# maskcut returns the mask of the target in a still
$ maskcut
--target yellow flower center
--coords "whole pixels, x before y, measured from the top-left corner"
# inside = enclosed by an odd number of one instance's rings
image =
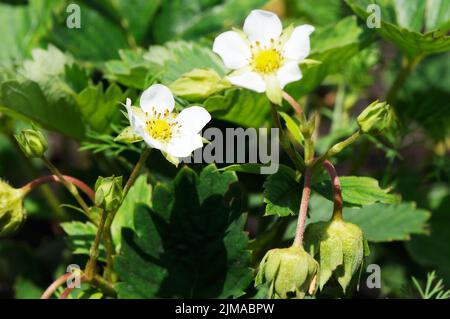
[[[156,118],[148,121],[147,122],[147,131],[150,136],[155,139],[159,141],[163,141],[165,142],[169,141],[172,135],[172,130],[173,126],[177,123],[169,123],[166,118]]]
[[[253,54],[253,66],[254,70],[260,73],[270,73],[280,68],[283,58],[279,51],[273,48],[269,49],[258,51]]]

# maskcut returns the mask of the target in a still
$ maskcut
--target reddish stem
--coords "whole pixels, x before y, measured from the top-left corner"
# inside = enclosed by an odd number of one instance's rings
[[[295,238],[293,245],[301,246],[303,243],[303,238],[305,227],[308,205],[309,200],[311,191],[311,181],[312,171],[310,167],[305,168],[304,183],[301,201]]]
[[[48,175],[50,176],[45,176],[32,181],[24,186],[22,189],[23,189],[27,192],[46,183],[53,182],[57,182],[61,183],[61,180],[55,175]],[[91,200],[93,203],[95,200],[95,193],[88,185],[83,182],[82,181],[70,176],[63,175],[64,179],[73,184],[86,194]]]
[[[282,93],[282,97],[290,104],[295,111],[295,112],[298,116],[301,115],[302,111],[300,104],[291,96],[286,92],[284,90]]]
[[[333,194],[334,209],[333,210],[333,218],[342,218],[343,201],[340,181],[337,173],[335,168],[332,163],[328,160],[325,160],[323,163],[324,168],[326,169],[331,179]]]
[[[65,283],[66,283],[67,279],[73,274],[71,273],[66,273],[55,280],[45,291],[42,295],[40,299],[49,299],[58,288],[59,287]]]
[[[73,286],[71,287],[67,287],[60,296],[59,300],[60,299],[66,299],[75,288],[78,288]],[[86,277],[84,275],[80,277],[80,282],[82,282],[86,281]]]

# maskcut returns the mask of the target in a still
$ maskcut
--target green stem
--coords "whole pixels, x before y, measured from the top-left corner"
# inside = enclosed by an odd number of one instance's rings
[[[271,112],[273,121],[275,125],[279,130],[280,143],[282,147],[291,160],[294,164],[298,170],[303,171],[305,167],[305,163],[299,154],[294,150],[292,148],[288,138],[283,129],[278,112],[277,111],[277,106],[271,102]]]
[[[112,238],[111,227],[115,216],[115,212],[109,215],[106,222],[104,229],[104,242],[106,253],[106,262],[107,262],[105,270],[104,276],[107,280],[111,282],[115,282],[116,278],[113,269],[113,257],[116,253],[114,243]]]
[[[52,173],[55,174],[62,183],[68,190],[72,195],[81,207],[85,213],[88,218],[95,224],[97,224],[96,220],[94,219],[92,215],[89,207],[79,193],[77,188],[74,184],[67,180],[65,178],[57,168],[49,161],[47,157],[43,156],[42,159],[43,161]]]
[[[407,58],[403,60],[402,67],[396,77],[391,87],[386,96],[386,101],[390,104],[394,103],[398,93],[401,88],[411,73],[415,68],[422,58],[422,56],[417,56],[412,59]]]
[[[139,175],[139,173],[142,167],[145,163],[147,159],[150,154],[151,150],[150,148],[146,148],[142,154],[141,155],[130,176],[128,180],[124,189],[122,201],[124,200],[128,193],[131,188]]]
[[[96,265],[97,259],[99,255],[99,248],[100,242],[102,238],[103,231],[105,227],[105,224],[108,214],[104,209],[101,214],[101,218],[100,221],[94,242],[90,250],[89,255],[89,259],[86,266],[85,271],[86,276],[88,280],[92,280],[94,277],[96,269]]]
[[[314,166],[319,165],[325,160],[330,158],[335,155],[339,153],[345,148],[350,145],[354,143],[362,134],[360,130],[358,130],[353,134],[349,137],[343,141],[336,144],[330,148],[321,156],[317,158],[314,162]]]
[[[105,270],[105,277],[110,280],[114,282],[113,258],[115,251],[114,244],[112,238],[111,231],[111,227],[117,212],[127,195],[139,175],[139,173],[144,165],[150,154],[151,150],[150,148],[146,148],[141,155],[132,172],[125,186],[120,204],[116,210],[109,213],[109,215],[104,226],[104,241],[107,258],[107,264]]]

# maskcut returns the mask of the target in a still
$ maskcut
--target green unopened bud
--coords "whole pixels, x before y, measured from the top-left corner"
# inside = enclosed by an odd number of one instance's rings
[[[393,109],[390,105],[385,102],[376,101],[367,106],[365,110],[358,116],[357,121],[358,125],[361,131],[365,133],[379,133],[388,130],[396,129],[395,128],[397,125],[397,119]]]
[[[39,130],[35,129],[23,129],[19,135],[14,135],[21,149],[25,155],[29,158],[38,158],[43,156],[48,147],[48,143],[43,135]]]
[[[96,206],[101,208],[107,211],[112,211],[117,210],[122,200],[123,192],[122,181],[122,177],[113,177],[99,177],[96,183],[95,188],[95,202]]]
[[[195,69],[184,74],[169,86],[171,90],[175,95],[191,100],[199,100],[204,99],[226,88],[231,87],[230,83],[219,76],[216,71],[209,69]]]
[[[300,126],[300,130],[304,138],[310,138],[313,134],[315,130],[316,120],[317,113],[315,112],[313,113],[312,113],[308,120],[301,120]]]
[[[305,251],[301,246],[293,246],[289,248],[279,249],[273,249],[267,252],[259,267],[259,271],[256,277],[255,285],[259,285],[265,282],[269,283],[269,298],[284,299],[300,299],[305,297],[305,295],[314,295],[317,288],[317,281],[319,266],[312,256]]]
[[[134,143],[142,141],[142,137],[134,133],[131,127],[132,126],[129,126],[122,130],[122,132],[113,140],[117,142],[130,143]]]
[[[26,214],[25,210],[23,206],[23,199],[25,195],[24,191],[20,189],[16,189],[12,187],[7,183],[1,180],[0,181],[0,236],[7,236],[13,234],[21,228],[26,219]]]
[[[305,238],[311,254],[318,258],[320,266],[320,279],[319,286],[321,290],[328,280],[333,276],[335,277],[345,293],[346,289],[354,275],[361,270],[363,263],[364,256],[369,254],[368,247],[361,229],[356,225],[345,221],[340,218],[333,218],[331,221],[314,223],[309,225],[305,232]]]

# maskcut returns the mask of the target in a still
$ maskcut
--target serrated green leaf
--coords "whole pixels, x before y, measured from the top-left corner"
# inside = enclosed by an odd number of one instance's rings
[[[94,242],[97,230],[97,227],[93,224],[89,222],[86,223],[82,222],[75,221],[71,222],[60,223],[62,228],[63,228],[67,235],[66,241],[69,247],[73,254],[89,255],[89,252],[93,242]],[[99,250],[99,260],[106,261],[106,256],[104,247],[101,243]]]
[[[120,60],[112,60],[105,63],[105,77],[111,80],[116,81],[124,85],[142,90],[147,88],[152,82],[154,77],[157,76],[162,69],[162,65],[152,62],[145,58],[145,53],[142,49],[132,50],[119,50]]]
[[[449,26],[450,14],[448,9],[449,5],[447,1],[421,0],[394,1],[350,0],[346,0],[347,3],[355,13],[365,21],[370,13],[366,11],[368,5],[374,3],[379,5],[381,13],[381,27],[372,29],[377,32],[384,38],[392,42],[410,58],[447,51],[450,50],[450,37],[445,34]],[[420,33],[424,28],[426,23],[427,29],[427,33]],[[427,22],[425,23],[425,8],[427,8]],[[441,12],[439,15],[435,12]]]
[[[203,104],[204,106],[215,118],[227,121],[247,127],[264,127],[269,122],[270,114],[270,105],[267,97],[263,94],[259,94],[248,90],[234,88],[225,90],[223,94],[209,97]]]
[[[125,100],[126,96],[126,92],[124,92],[115,84],[110,85],[105,91],[101,82],[98,85],[94,86],[90,85],[78,94],[75,97],[78,107],[87,126],[93,130],[100,133],[107,133],[111,131],[111,125],[116,123],[121,117],[120,107],[120,102]]]
[[[13,81],[5,81],[0,87],[0,109],[13,115],[17,114],[28,119],[40,124],[47,129],[60,132],[77,139],[81,139],[84,135],[85,131],[85,127],[75,103],[70,96],[63,94],[59,90],[54,91],[48,90],[45,93],[40,86],[35,82],[27,80],[23,82]]]
[[[156,186],[153,197],[153,210],[141,205],[136,208],[134,217],[135,231],[124,229],[121,255],[115,259],[115,268],[121,279],[117,287],[119,298],[143,298],[162,297],[191,298],[212,297],[223,298],[242,295],[252,278],[249,266],[251,256],[247,250],[248,239],[244,232],[245,217],[242,213],[240,194],[235,187],[230,187],[236,180],[235,174],[231,172],[221,173],[211,164],[199,176],[185,166],[177,175],[173,183],[168,186]]]
[[[377,203],[385,203],[387,204],[398,203],[400,199],[398,195],[390,194],[390,189],[381,189],[376,179],[369,177],[347,176],[342,176],[340,179],[344,203],[348,206],[360,206],[369,205]],[[332,189],[330,181],[323,181],[312,186],[314,190],[315,190],[328,199],[332,201]]]
[[[415,202],[405,202],[401,203],[388,205],[384,204],[376,204],[363,207],[359,209],[344,209],[343,214],[345,220],[357,225],[363,230],[364,236],[369,242],[379,242],[402,241],[409,240],[412,234],[422,234],[426,233],[426,224],[431,214],[426,210],[417,208]],[[316,194],[312,194],[309,203],[309,216],[306,223],[307,225],[321,221],[327,221],[331,218],[333,210],[333,203]],[[285,239],[290,239],[294,237],[296,220],[292,226],[286,230]]]
[[[263,186],[264,190],[264,202],[267,204],[265,210],[265,215],[276,215],[280,217],[283,217],[297,214],[300,206],[301,189],[298,180],[299,179],[294,170],[286,166],[281,166],[277,173],[269,176],[266,180]]]
[[[107,60],[116,58],[120,49],[128,47],[128,44],[125,33],[120,27],[84,3],[77,3],[80,7],[80,28],[68,28],[66,24],[67,14],[57,14],[55,23],[49,35],[53,43],[70,52],[74,56],[79,59],[99,63]]]
[[[412,234],[422,234],[426,232],[425,225],[431,214],[426,210],[417,208],[415,203],[409,202],[404,203],[388,205],[378,204],[364,207],[360,209],[349,209],[344,212],[344,218],[347,220],[360,226],[367,240],[374,242],[386,242],[400,240],[409,240]]]

